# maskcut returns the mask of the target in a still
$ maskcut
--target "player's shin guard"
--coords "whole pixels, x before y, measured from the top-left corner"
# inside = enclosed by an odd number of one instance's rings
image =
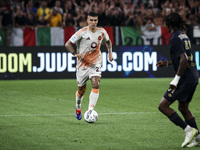
[[[81,109],[81,103],[83,99],[83,95],[82,98],[78,92],[77,90],[76,95],[76,109]]]
[[[92,90],[89,97],[90,101],[89,99],[89,106],[88,110],[93,110],[96,105],[99,95],[99,89],[92,89]]]

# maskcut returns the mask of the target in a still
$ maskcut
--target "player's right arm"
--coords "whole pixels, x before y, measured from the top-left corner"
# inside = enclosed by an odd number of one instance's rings
[[[83,54],[77,53],[76,52],[74,48],[73,47],[73,43],[69,40],[68,40],[65,45],[66,49],[72,54],[79,59],[82,59],[83,58]]]
[[[73,49],[73,44],[74,44],[79,40],[81,39],[82,35],[83,32],[87,30],[87,28],[83,28],[79,30],[74,34],[73,34],[69,40],[67,41],[65,45],[66,49],[76,57],[79,59],[81,59],[85,56],[83,54],[77,53],[76,52],[74,48]]]
[[[171,61],[167,61],[159,60],[156,65],[158,67],[164,67],[162,66],[168,67],[169,65],[173,65],[172,61],[170,60]]]

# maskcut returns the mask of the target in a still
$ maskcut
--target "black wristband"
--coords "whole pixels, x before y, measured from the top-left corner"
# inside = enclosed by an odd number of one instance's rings
[[[77,52],[72,52],[72,55],[75,55],[76,53]]]

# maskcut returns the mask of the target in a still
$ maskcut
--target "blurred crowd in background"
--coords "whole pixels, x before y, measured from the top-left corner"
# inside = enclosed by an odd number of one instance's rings
[[[149,30],[154,30],[156,25],[157,26],[163,25],[163,21],[166,15],[172,12],[178,12],[184,19],[187,24],[192,26],[196,25],[200,25],[200,0],[0,0],[0,29],[6,29],[8,36],[12,31],[12,27],[24,28],[28,27],[32,28],[39,27],[83,27],[87,25],[87,13],[91,11],[97,12],[99,19],[98,26],[133,26],[140,30],[140,26],[145,26]]]
[[[6,27],[11,26],[24,28],[25,27],[42,27],[46,26],[51,27],[64,27],[68,26],[79,27],[83,27],[87,25],[86,18],[88,12],[93,11],[97,11],[99,18],[98,26],[133,26],[138,27],[150,24],[152,25],[148,27],[153,27],[152,24],[157,25],[162,25],[164,17],[168,14],[172,12],[177,12],[183,17],[187,24],[192,25],[200,25],[200,0],[8,0],[1,0],[0,5],[0,27]]]

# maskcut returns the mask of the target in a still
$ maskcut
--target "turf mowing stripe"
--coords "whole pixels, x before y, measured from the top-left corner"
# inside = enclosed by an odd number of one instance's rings
[[[0,115],[0,117],[23,117],[38,116],[71,116],[75,114],[23,114],[21,115]],[[120,113],[99,113],[97,114],[104,115],[124,115],[139,114],[150,114],[161,113],[159,112],[122,112]],[[200,112],[192,112],[198,114],[200,113]]]
[[[32,116],[70,116],[75,114],[23,114],[21,115],[0,115],[0,117],[20,117],[23,116],[21,117]],[[121,113],[99,113],[97,114],[104,115],[118,115],[123,114],[121,115],[126,114],[146,114],[159,113],[157,112],[123,112]]]

